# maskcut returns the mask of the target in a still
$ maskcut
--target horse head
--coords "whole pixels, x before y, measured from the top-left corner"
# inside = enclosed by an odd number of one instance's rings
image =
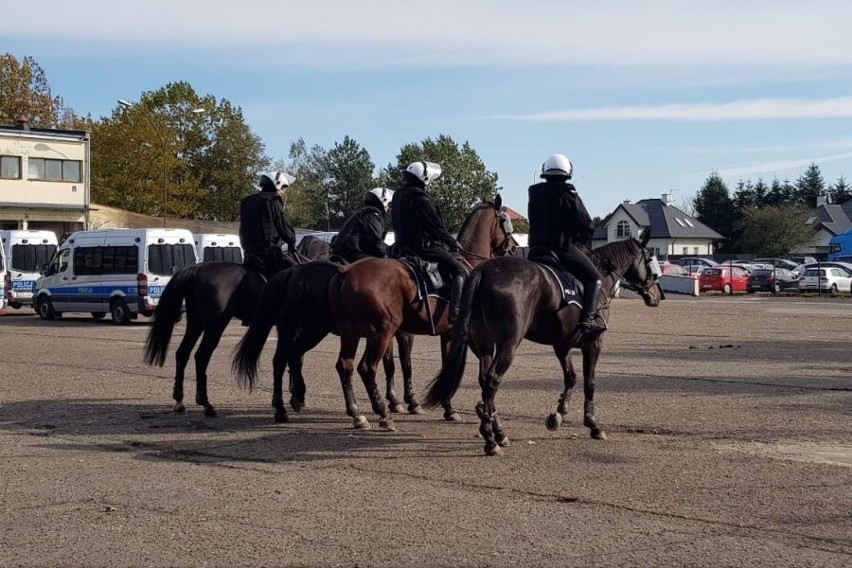
[[[650,238],[650,229],[646,229],[640,240],[632,239],[638,250],[633,262],[625,271],[622,286],[635,291],[641,295],[646,305],[651,306],[658,306],[661,300],[665,299],[665,295],[658,281],[661,271],[659,265],[653,253],[646,248]]]
[[[488,202],[481,204],[467,217],[458,234],[458,239],[467,254],[476,259],[485,260],[491,257],[512,255],[518,245],[512,235],[513,229],[506,208],[502,206],[502,198],[498,193],[494,202]]]

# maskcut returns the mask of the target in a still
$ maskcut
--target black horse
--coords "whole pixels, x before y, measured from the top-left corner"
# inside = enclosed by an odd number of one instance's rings
[[[276,420],[280,422],[290,421],[282,401],[283,375],[286,368],[290,368],[291,405],[298,410],[304,405],[305,387],[301,372],[303,356],[330,333],[337,333],[335,322],[330,310],[328,288],[333,276],[338,273],[340,265],[330,262],[317,261],[306,263],[276,274],[262,291],[258,303],[259,307],[246,333],[235,349],[232,365],[232,370],[245,387],[252,389],[257,380],[257,369],[260,356],[272,327],[276,327],[278,339],[273,361],[273,405],[276,410]],[[403,375],[405,403],[410,414],[421,414],[422,409],[415,396],[412,381],[411,352],[414,336],[400,331],[396,336]],[[402,405],[395,394],[393,349],[391,345],[383,358],[386,381],[386,396],[392,413],[402,412]]]
[[[552,273],[540,264],[516,256],[492,260],[477,267],[465,284],[459,320],[454,327],[449,352],[439,373],[430,385],[425,402],[427,406],[447,405],[457,390],[463,377],[468,345],[479,360],[479,380],[483,396],[476,408],[480,421],[480,431],[485,441],[485,454],[498,456],[509,443],[496,412],[495,396],[502,378],[511,365],[517,348],[523,339],[552,346],[563,370],[564,388],[555,413],[548,416],[547,427],[554,431],[566,415],[571,392],[576,382],[576,375],[570,360],[570,348],[578,346],[583,353],[584,403],[584,425],[590,429],[593,438],[602,439],[606,437],[594,415],[594,387],[595,369],[602,347],[602,332],[583,335],[578,325],[582,312],[578,305],[563,303],[561,287]],[[664,295],[657,281],[658,269],[655,258],[645,249],[651,233],[646,232],[641,242],[633,239],[611,243],[591,251],[589,255],[604,277],[601,310],[606,318],[609,303],[619,285],[639,291],[647,306],[657,306]]]
[[[216,416],[216,412],[209,400],[207,392],[207,369],[210,359],[231,319],[236,318],[247,323],[253,318],[259,295],[266,281],[260,274],[240,264],[228,262],[208,262],[185,267],[174,275],[166,286],[154,313],[153,322],[145,342],[143,360],[150,365],[163,366],[174,327],[179,320],[185,305],[186,329],[183,338],[175,354],[176,369],[173,392],[174,412],[184,412],[184,377],[189,358],[200,337],[201,343],[195,354],[196,372],[196,403],[204,407],[206,417]],[[328,258],[329,246],[320,239],[304,237],[290,257],[298,262],[307,262],[323,255]],[[293,377],[293,383],[304,382],[300,377]]]

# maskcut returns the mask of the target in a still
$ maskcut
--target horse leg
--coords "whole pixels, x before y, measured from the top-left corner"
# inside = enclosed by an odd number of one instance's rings
[[[382,362],[386,380],[386,397],[390,412],[394,413],[398,413],[402,411],[402,407],[395,393],[394,385],[395,366],[393,344],[391,341],[387,350],[382,357]]]
[[[352,418],[354,428],[359,429],[369,429],[370,425],[365,416],[361,414],[357,406],[352,386],[352,376],[354,369],[354,359],[357,349],[359,338],[358,334],[348,333],[341,333],[341,346],[338,360],[336,364],[336,369],[339,375],[346,405],[346,414]]]
[[[584,389],[584,425],[590,429],[591,438],[605,440],[607,437],[603,430],[598,426],[594,412],[594,392],[595,370],[598,359],[601,351],[602,341],[600,337],[582,347],[583,359]]]
[[[458,413],[452,406],[451,400],[446,400],[441,402],[444,412],[443,417],[445,421],[450,421],[457,422],[462,420]],[[449,352],[451,341],[451,333],[440,336],[441,351],[442,365],[444,362]],[[480,378],[480,386],[483,384]],[[481,371],[480,377],[484,376]]]
[[[396,337],[399,348],[399,358],[403,376],[404,386],[404,400],[408,407],[409,414],[419,415],[423,413],[420,403],[417,401],[413,385],[412,376],[413,374],[412,369],[411,356],[414,339],[414,335],[402,331],[398,331]]]
[[[186,408],[183,402],[184,396],[184,386],[185,370],[189,360],[192,351],[203,331],[201,327],[187,317],[187,324],[184,336],[175,354],[176,371],[174,380],[173,393],[174,404],[173,411],[179,413],[185,412]]]
[[[502,447],[510,446],[510,441],[503,431],[501,422],[497,416],[495,400],[497,391],[503,376],[513,362],[515,346],[505,342],[497,346],[496,353],[491,363],[485,371],[485,376],[481,378],[482,401],[476,406],[477,413],[480,418],[480,431],[485,441],[485,454],[493,456],[502,454]],[[490,356],[485,352],[484,359]]]
[[[385,336],[381,335],[367,339],[365,351],[358,365],[358,371],[370,399],[373,412],[379,416],[379,424],[381,428],[391,431],[395,430],[393,420],[381,398],[376,381],[376,375],[379,364],[383,356],[387,352],[393,337],[392,333]]]
[[[207,377],[206,373],[208,364],[213,353],[218,345],[222,335],[230,319],[229,317],[226,320],[217,322],[217,324],[204,332],[200,345],[195,355],[196,371],[196,393],[195,400],[196,404],[204,407],[206,417],[214,417],[218,415],[213,405],[209,402],[207,390]]]
[[[290,420],[283,399],[283,376],[287,366],[288,351],[287,346],[289,338],[285,330],[278,327],[278,339],[276,349],[273,358],[273,390],[272,405],[275,410],[274,416],[276,423],[288,423]]]
[[[554,431],[564,422],[567,426],[567,419],[568,407],[572,391],[576,383],[576,373],[570,357],[570,346],[564,345],[554,345],[554,351],[560,363],[563,373],[564,389],[560,396],[557,407],[556,412],[549,415],[546,421],[547,430]]]
[[[297,336],[288,335],[289,346],[288,351],[289,376],[290,404],[294,411],[298,413],[305,407],[306,393],[306,386],[302,370],[304,355],[321,342],[330,331],[324,327],[315,329],[308,327],[302,327],[300,332]],[[279,334],[279,343],[281,339]]]

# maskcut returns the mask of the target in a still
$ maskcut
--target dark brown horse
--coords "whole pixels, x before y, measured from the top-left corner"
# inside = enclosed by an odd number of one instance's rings
[[[432,295],[423,299],[409,268],[398,259],[366,259],[345,267],[331,281],[328,289],[331,311],[341,338],[339,358],[336,366],[344,393],[347,415],[352,417],[355,428],[369,428],[369,423],[357,407],[352,387],[354,360],[360,338],[366,337],[367,341],[365,352],[358,365],[358,370],[367,391],[373,411],[379,416],[380,427],[390,430],[394,429],[393,421],[379,395],[375,380],[378,365],[398,329],[411,334],[430,335],[441,335],[442,354],[446,353],[451,325],[448,320],[448,306],[445,300]],[[479,206],[467,217],[458,235],[465,263],[473,267],[495,256],[511,254],[516,246],[511,234],[511,225],[498,194],[494,203],[486,203]],[[450,420],[456,414],[448,404],[445,408],[445,417]]]
[[[476,409],[481,421],[480,431],[485,441],[485,454],[498,456],[509,443],[496,412],[495,397],[501,381],[511,365],[517,348],[523,339],[552,346],[563,370],[564,388],[555,413],[548,416],[547,427],[554,431],[564,418],[576,377],[570,358],[571,347],[578,347],[582,350],[585,403],[584,408],[584,425],[590,429],[592,438],[603,439],[605,435],[594,415],[594,390],[595,368],[601,351],[603,331],[586,336],[581,333],[578,325],[581,315],[580,306],[563,303],[560,285],[553,274],[541,265],[522,258],[501,258],[487,263],[474,270],[464,286],[460,315],[452,335],[448,354],[426,397],[426,406],[447,405],[459,387],[464,371],[468,345],[479,360],[479,379],[483,397]],[[602,314],[606,316],[609,303],[619,285],[636,290],[648,306],[657,306],[664,295],[657,281],[659,270],[654,258],[645,248],[651,233],[647,231],[641,242],[633,239],[610,243],[588,253],[604,278],[602,290]]]

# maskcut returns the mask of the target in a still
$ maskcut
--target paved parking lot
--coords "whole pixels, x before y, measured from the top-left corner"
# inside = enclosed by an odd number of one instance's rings
[[[262,388],[250,393],[239,390],[229,371],[230,354],[244,329],[232,323],[210,365],[210,395],[221,416],[207,420],[194,405],[182,416],[171,412],[172,351],[164,369],[147,367],[140,361],[148,321],[120,328],[84,315],[50,323],[14,310],[0,320],[0,566],[796,566],[850,566],[852,552],[852,302],[796,298],[672,298],[655,310],[627,298],[614,301],[612,323],[598,370],[597,415],[610,440],[592,441],[580,424],[582,389],[574,395],[571,424],[552,434],[543,425],[562,388],[559,367],[549,348],[525,342],[496,399],[512,445],[501,458],[485,458],[473,409],[478,393],[472,361],[455,404],[464,411],[464,423],[444,423],[438,410],[396,418],[397,432],[351,430],[334,368],[337,340],[329,338],[307,357],[308,407],[289,424],[274,424],[270,405],[271,342],[262,360]],[[417,338],[414,365],[419,393],[438,369],[437,339]],[[191,402],[195,386],[189,380],[186,399]],[[358,403],[369,408],[362,387]]]

